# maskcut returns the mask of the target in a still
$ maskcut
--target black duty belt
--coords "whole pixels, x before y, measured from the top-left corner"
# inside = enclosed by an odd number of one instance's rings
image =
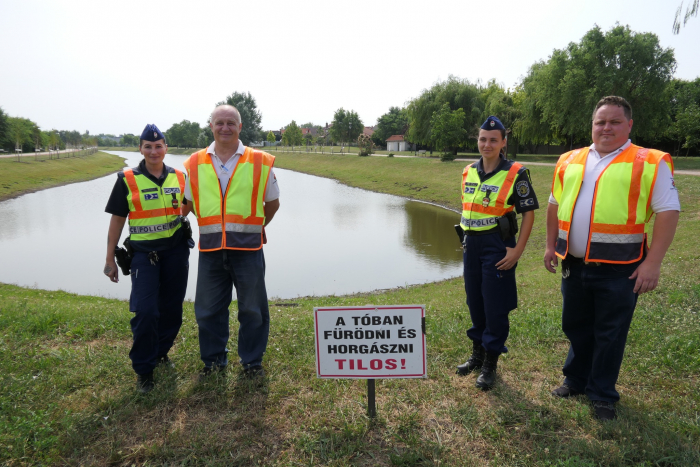
[[[574,264],[583,264],[587,266],[599,266],[603,263],[599,262],[592,262],[586,261],[582,258],[575,257],[569,254],[565,257],[566,261],[571,263]]]
[[[485,230],[476,230],[478,231],[471,230],[467,230],[465,231],[465,235],[470,236],[475,236],[491,234],[498,232],[499,228],[498,226]]]

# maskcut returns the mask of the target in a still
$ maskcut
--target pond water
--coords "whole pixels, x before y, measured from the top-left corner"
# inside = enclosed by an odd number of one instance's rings
[[[459,243],[453,227],[459,220],[459,214],[433,205],[349,187],[332,180],[276,168],[281,194],[281,207],[266,232],[269,241],[264,247],[267,267],[266,280],[269,297],[290,298],[314,295],[337,295],[430,282],[460,275],[462,271]],[[111,283],[102,273],[106,252],[106,239],[110,216],[103,210],[117,176],[111,175],[100,179],[44,190],[0,203],[0,282],[53,290],[59,289],[82,294],[121,298],[129,298],[130,277],[121,277],[118,284]],[[191,255],[187,299],[194,299],[198,255],[195,247]],[[127,166],[135,167],[143,156],[132,152],[113,152],[127,159]],[[181,169],[187,156],[167,155],[165,164]],[[196,220],[190,215],[196,237],[197,233]]]

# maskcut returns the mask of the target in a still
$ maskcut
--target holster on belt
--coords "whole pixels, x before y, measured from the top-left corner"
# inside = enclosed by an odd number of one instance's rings
[[[130,239],[128,236],[123,243],[124,248],[119,247],[115,247],[115,252],[114,252],[117,265],[125,276],[130,275],[130,268],[133,256],[133,250],[130,243]]]
[[[458,224],[454,226],[456,232],[459,238],[460,242],[460,244],[464,244],[465,232],[462,228],[460,224]]]
[[[195,244],[192,238],[192,230],[191,225],[188,219],[184,216],[180,216],[181,228],[183,230],[183,234],[184,238],[187,243],[189,248],[194,248]]]
[[[518,226],[517,221],[516,214],[513,210],[501,217],[497,218],[497,223],[499,231],[501,237],[504,241],[513,237],[517,234],[518,230]]]

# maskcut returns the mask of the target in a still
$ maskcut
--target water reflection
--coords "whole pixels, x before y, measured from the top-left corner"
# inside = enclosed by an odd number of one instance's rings
[[[276,173],[281,187],[281,208],[267,231],[269,242],[265,247],[268,292],[271,297],[290,298],[309,295],[342,294],[428,282],[461,274],[461,255],[453,228],[459,217],[457,213],[430,205],[344,186],[333,180],[277,169]],[[117,176],[112,175],[95,180],[49,189],[0,203],[0,281],[48,289],[60,289],[86,294],[128,298],[130,285],[128,276],[117,284],[110,283],[102,273],[109,216],[103,209]],[[193,300],[196,281],[197,251],[190,258],[190,274],[187,297]],[[187,156],[167,155],[166,164],[182,169],[182,164]],[[135,166],[141,158],[139,153],[116,153],[127,158],[127,166]]]
[[[402,209],[406,216],[407,224],[404,237],[404,243],[418,254],[429,260],[440,263],[450,268],[456,258],[461,258],[461,249],[458,237],[454,230],[454,225],[459,222],[460,215],[456,213],[449,215],[445,215],[445,209],[437,206],[414,202],[406,202]]]

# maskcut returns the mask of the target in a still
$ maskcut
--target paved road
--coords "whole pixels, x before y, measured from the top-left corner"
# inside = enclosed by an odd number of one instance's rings
[[[43,151],[37,153],[31,152],[21,153],[20,156],[23,157],[33,157],[36,155],[40,156],[44,156],[49,155],[49,151]],[[17,153],[0,153],[0,158],[17,158]],[[70,153],[83,151],[83,149],[78,150],[68,149],[58,151],[59,155],[60,154]],[[51,151],[50,154],[55,155],[57,151]]]

